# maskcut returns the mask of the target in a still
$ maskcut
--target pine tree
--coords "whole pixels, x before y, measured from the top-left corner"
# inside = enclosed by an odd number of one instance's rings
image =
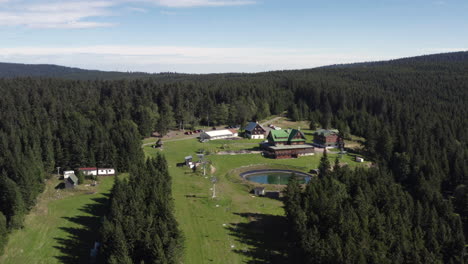
[[[324,149],[323,155],[322,155],[318,169],[319,169],[319,176],[322,178],[327,177],[330,173],[331,167],[329,159],[328,161],[327,151],[328,150]]]

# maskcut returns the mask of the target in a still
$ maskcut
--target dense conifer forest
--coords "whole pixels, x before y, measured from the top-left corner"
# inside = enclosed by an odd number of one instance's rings
[[[176,221],[172,213],[173,209],[171,191],[171,180],[169,176],[165,159],[161,156],[157,156],[157,158],[149,159],[144,164],[134,164],[129,180],[116,180],[111,193],[109,213],[103,224],[103,250],[102,259],[103,263],[119,264],[144,263],[178,263],[182,255],[182,235],[178,229]]]
[[[346,169],[324,170],[321,178],[313,181],[302,190],[297,186],[289,185],[285,206],[291,229],[291,258],[307,256],[311,263],[460,263],[468,232],[468,109],[468,60],[465,52],[382,63],[331,67],[318,69],[245,74],[187,75],[169,74],[134,80],[72,80],[45,78],[16,78],[0,79],[0,211],[0,248],[5,244],[9,231],[22,227],[24,216],[34,206],[37,195],[42,191],[45,179],[59,166],[64,169],[85,166],[114,166],[119,172],[131,171],[130,179],[117,182],[112,193],[110,211],[104,226],[115,234],[104,233],[104,239],[125,241],[113,248],[105,248],[105,258],[112,263],[113,259],[132,261],[146,260],[140,256],[149,252],[171,263],[179,254],[181,242],[176,225],[153,230],[165,245],[137,250],[142,244],[151,242],[136,233],[131,239],[125,229],[118,217],[126,211],[117,204],[130,202],[123,193],[138,193],[138,199],[154,198],[154,202],[130,217],[138,218],[140,226],[151,229],[153,225],[144,219],[155,215],[154,206],[161,212],[159,221],[173,221],[169,179],[162,157],[145,163],[139,140],[155,131],[163,135],[171,129],[191,127],[197,125],[242,125],[251,120],[259,120],[286,110],[290,119],[311,121],[311,127],[337,127],[345,137],[351,133],[366,138],[365,150],[377,165],[374,169],[351,171]],[[147,183],[156,189],[142,188]]]

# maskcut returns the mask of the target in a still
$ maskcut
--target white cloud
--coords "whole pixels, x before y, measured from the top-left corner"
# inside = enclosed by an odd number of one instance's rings
[[[141,71],[153,72],[164,71],[192,72],[197,73],[237,71],[249,72],[275,70],[307,68],[334,64],[386,59],[391,58],[361,54],[344,54],[331,52],[297,49],[285,49],[235,48],[211,48],[168,46],[88,46],[86,47],[52,47],[42,48],[34,47],[0,48],[0,60],[13,62],[30,63],[41,63],[58,64],[86,68],[96,68],[104,70]]]
[[[101,18],[113,15],[112,8],[117,6],[121,6],[153,3],[157,5],[172,8],[206,7],[235,6],[253,4],[256,2],[249,0],[103,0],[99,1],[79,0],[60,1],[56,0],[37,0],[32,3],[27,1],[22,1],[0,0],[0,26],[24,26],[34,28],[83,28],[106,27],[115,25],[114,23],[106,22],[97,22],[95,18]],[[127,10],[144,13],[148,11],[138,6],[128,6]],[[173,14],[168,11],[161,11],[164,15]]]
[[[179,8],[194,7],[210,7],[231,6],[235,6],[248,5],[255,4],[255,1],[245,0],[149,0],[149,2],[153,2],[159,5],[167,7]]]
[[[0,8],[0,26],[25,26],[33,28],[80,28],[103,27],[113,26],[113,23],[104,22],[88,21],[89,18],[102,17],[111,15],[109,8],[115,5],[117,2],[107,1],[69,1],[67,2],[43,2],[32,4],[25,4],[21,2],[7,6],[9,7]]]

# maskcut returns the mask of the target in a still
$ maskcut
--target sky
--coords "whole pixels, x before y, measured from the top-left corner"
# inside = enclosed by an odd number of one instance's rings
[[[333,64],[383,60],[427,54],[468,50],[468,0],[386,0],[94,0],[0,0],[0,61],[33,64],[55,64],[74,67],[112,71],[176,72],[193,73],[246,72],[310,68]]]

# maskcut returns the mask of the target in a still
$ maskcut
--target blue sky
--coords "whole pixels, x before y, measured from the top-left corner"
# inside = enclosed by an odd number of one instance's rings
[[[163,72],[170,71],[196,73],[223,72],[253,72],[273,70],[308,68],[331,64],[379,60],[450,51],[468,50],[468,1],[442,0],[347,0],[303,0],[136,0],[70,0],[66,1],[50,0],[0,0],[0,61],[8,62],[57,64],[92,69],[128,71]]]

